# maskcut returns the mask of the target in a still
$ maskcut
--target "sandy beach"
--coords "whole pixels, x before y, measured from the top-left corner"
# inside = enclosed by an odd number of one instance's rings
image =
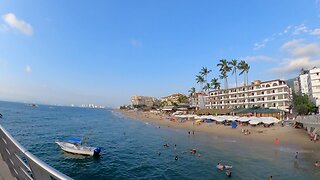
[[[191,133],[203,132],[210,133],[217,136],[222,136],[226,137],[239,138],[253,142],[257,141],[264,142],[267,144],[274,144],[277,137],[278,139],[278,145],[292,145],[300,147],[304,149],[313,150],[320,150],[320,141],[312,142],[309,138],[307,132],[303,129],[298,129],[288,126],[282,127],[279,123],[267,128],[260,126],[253,127],[252,125],[246,126],[239,126],[235,129],[233,129],[229,126],[224,126],[223,124],[209,123],[202,123],[199,125],[195,124],[191,121],[187,121],[182,123],[171,121],[166,116],[153,114],[149,112],[132,111],[122,110],[114,110],[132,119],[155,123],[161,126],[165,126],[171,128],[181,128],[186,129],[186,133],[190,132]],[[242,128],[249,130],[250,134],[246,135],[242,132]]]

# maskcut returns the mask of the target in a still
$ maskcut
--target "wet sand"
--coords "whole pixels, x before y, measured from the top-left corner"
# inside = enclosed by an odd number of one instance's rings
[[[195,124],[191,121],[187,121],[183,123],[175,122],[170,120],[169,116],[159,115],[153,114],[149,112],[132,111],[120,110],[115,110],[130,118],[147,122],[155,123],[159,125],[164,126],[171,128],[181,128],[186,129],[186,133],[190,132],[191,133],[203,132],[210,133],[217,136],[222,136],[226,137],[239,138],[249,141],[253,143],[256,141],[263,142],[266,144],[274,144],[277,137],[278,139],[278,145],[293,145],[305,149],[317,151],[320,151],[320,141],[315,142],[311,141],[307,133],[304,129],[297,129],[290,126],[281,127],[281,124],[276,124],[268,128],[262,126],[258,126],[254,127],[250,125],[248,126],[239,126],[235,129],[232,129],[231,126],[224,126],[223,124],[209,123],[202,123],[199,125]],[[249,130],[250,134],[246,135],[242,132],[242,128]]]

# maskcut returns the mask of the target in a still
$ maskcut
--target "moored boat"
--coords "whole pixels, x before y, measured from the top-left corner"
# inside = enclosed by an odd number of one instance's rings
[[[56,141],[56,142],[60,147],[60,148],[66,152],[70,153],[83,155],[86,156],[99,156],[101,151],[101,148],[99,147],[91,147],[83,146],[80,138],[72,138],[67,141],[68,142],[64,142]]]

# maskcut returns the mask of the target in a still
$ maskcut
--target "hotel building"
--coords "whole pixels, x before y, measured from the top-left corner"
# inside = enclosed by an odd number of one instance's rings
[[[309,99],[315,103],[318,108],[319,113],[320,111],[320,68],[316,68],[316,67],[310,70],[309,69],[308,77],[307,81],[308,85]]]
[[[257,80],[250,84],[252,85],[234,88],[210,91],[208,97],[207,95],[205,104],[207,109],[225,109],[248,108],[255,107],[270,108],[279,109],[288,112],[289,110],[291,99],[291,90],[284,80],[274,80],[262,82]]]

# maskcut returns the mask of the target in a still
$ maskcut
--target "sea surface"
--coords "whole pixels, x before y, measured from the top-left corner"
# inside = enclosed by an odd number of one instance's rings
[[[230,138],[215,136],[211,134],[197,132],[193,135],[188,135],[188,130],[172,128],[130,119],[110,109],[91,109],[40,105],[36,109],[21,103],[0,102],[0,113],[4,114],[0,122],[11,134],[18,141],[27,149],[39,158],[56,169],[75,179],[182,179],[228,179],[223,171],[218,171],[215,167],[218,161],[233,166],[231,179],[268,179],[271,174],[274,179],[304,179],[309,180],[320,179],[320,169],[313,166],[314,160],[320,159],[319,153],[311,150],[304,150],[299,147],[276,146],[272,144],[255,142],[248,142]],[[54,141],[63,140],[73,137],[82,137],[89,134],[88,145],[102,147],[101,158],[84,157],[63,152]],[[196,148],[201,157],[197,155],[190,155],[189,149]],[[296,151],[300,152],[297,160],[293,157]],[[167,143],[171,146],[168,149],[162,146]],[[175,160],[176,155],[179,159]]]

